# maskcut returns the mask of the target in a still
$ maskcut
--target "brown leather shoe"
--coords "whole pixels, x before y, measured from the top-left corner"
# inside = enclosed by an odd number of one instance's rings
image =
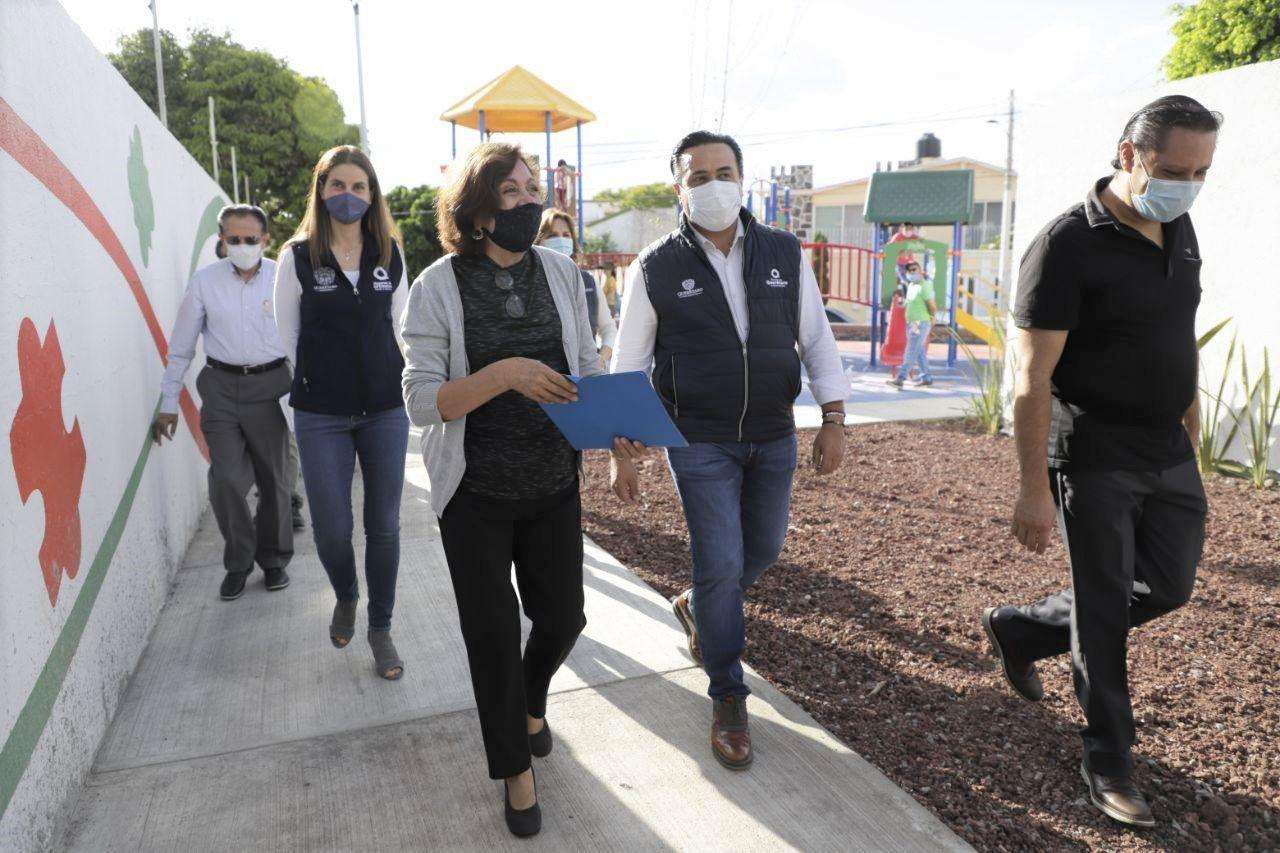
[[[686,590],[671,599],[672,608],[675,615],[687,635],[688,649],[693,660],[699,667],[703,667],[703,660],[698,639],[696,625],[689,601],[692,590]]]
[[[711,744],[713,753],[718,761],[727,768],[735,770],[743,770],[751,765],[753,758],[745,696],[733,696],[722,700],[713,700],[713,722],[711,732]]]
[[[1081,773],[1087,785],[1091,802],[1105,815],[1120,823],[1141,827],[1152,827],[1156,824],[1147,801],[1130,776],[1109,777],[1093,773],[1082,762]]]
[[[1012,688],[1025,699],[1032,702],[1038,702],[1043,698],[1044,690],[1034,662],[1019,660],[1012,648],[1002,643],[997,632],[997,623],[1004,608],[985,608],[982,617],[983,628],[993,647],[995,655],[1000,662],[1004,676]]]

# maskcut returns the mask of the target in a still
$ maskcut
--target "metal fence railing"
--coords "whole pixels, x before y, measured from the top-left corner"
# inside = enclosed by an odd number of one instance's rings
[[[875,252],[868,248],[850,245],[823,243],[804,243],[802,247],[806,262],[810,264],[824,298],[842,300],[863,305],[871,305],[875,264]]]

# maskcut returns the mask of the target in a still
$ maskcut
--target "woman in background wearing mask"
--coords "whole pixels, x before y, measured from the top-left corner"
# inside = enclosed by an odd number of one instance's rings
[[[924,278],[919,261],[911,260],[904,266],[905,290],[905,317],[907,329],[907,340],[902,364],[897,374],[889,383],[899,388],[903,387],[906,378],[913,368],[918,369],[918,376],[912,383],[917,386],[928,386],[934,384],[929,368],[927,350],[932,327],[937,310],[932,279]]]
[[[368,635],[377,674],[388,680],[399,679],[405,670],[390,636],[399,561],[399,516],[409,426],[399,388],[403,363],[397,330],[409,288],[397,232],[369,158],[355,146],[339,146],[324,153],[315,167],[306,212],[297,232],[279,257],[274,294],[281,341],[295,368],[291,398],[304,482],[311,507],[313,536],[337,598],[329,630],[330,641],[344,649],[354,636],[359,590],[353,536],[352,487],[355,459],[359,459],[363,485],[363,518],[366,540],[365,573],[368,597]]]
[[[545,716],[549,683],[583,629],[583,549],[579,487],[580,457],[538,404],[574,402],[578,389],[564,374],[589,376],[601,373],[579,270],[568,256],[534,245],[542,215],[540,184],[518,145],[485,142],[454,166],[436,204],[440,238],[448,253],[416,279],[402,324],[407,363],[403,383],[405,405],[414,424],[424,427],[423,455],[431,485],[431,496],[454,589],[491,778],[505,780],[505,817],[511,833],[523,837],[539,832],[542,820],[530,758],[549,754],[553,741]],[[520,605],[533,624],[522,655]],[[509,581],[514,563],[519,600]]]
[[[607,302],[603,298],[594,276],[590,272],[580,269],[587,300],[588,314],[593,336],[599,343],[599,358],[602,368],[606,369],[611,358],[617,333],[617,327]],[[562,210],[548,209],[543,212],[536,243],[578,261],[578,250],[574,220],[570,214]]]

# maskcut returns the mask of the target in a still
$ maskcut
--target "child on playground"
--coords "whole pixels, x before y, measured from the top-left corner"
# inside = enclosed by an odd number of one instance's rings
[[[927,349],[932,327],[937,310],[932,279],[924,277],[919,262],[912,260],[905,267],[906,286],[905,307],[907,330],[907,340],[903,363],[897,374],[889,383],[902,389],[908,374],[915,367],[920,377],[913,382],[916,387],[933,385],[933,381],[928,364]]]

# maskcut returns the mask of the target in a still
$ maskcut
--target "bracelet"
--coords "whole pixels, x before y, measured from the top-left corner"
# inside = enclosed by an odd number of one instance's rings
[[[828,424],[837,425],[844,425],[846,421],[846,412],[827,412],[823,414],[822,421],[824,425]]]

